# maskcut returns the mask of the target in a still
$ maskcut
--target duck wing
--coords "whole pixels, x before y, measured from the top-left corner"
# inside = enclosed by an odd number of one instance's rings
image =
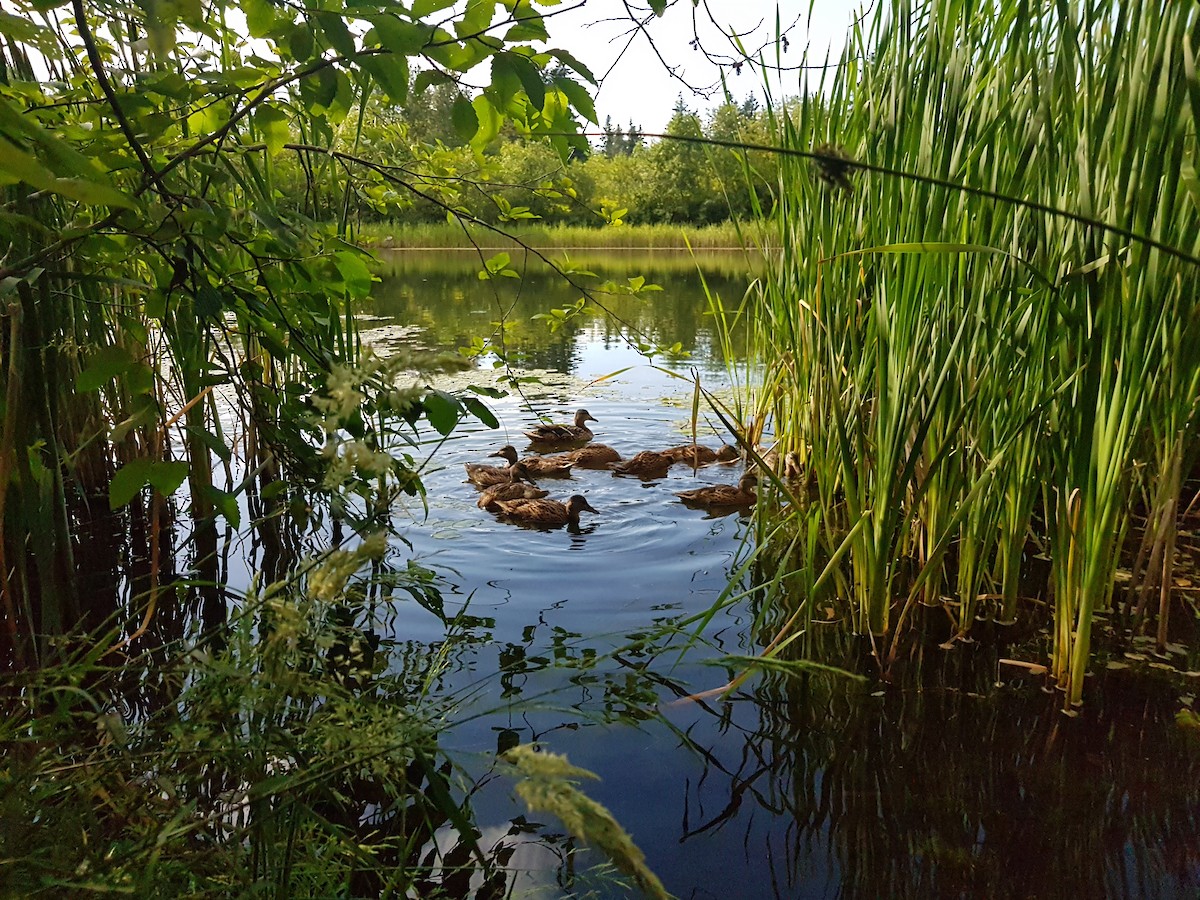
[[[548,491],[519,482],[511,482],[490,487],[481,495],[477,502],[477,506],[481,508],[487,508],[500,501],[510,501],[542,498],[548,496]]]

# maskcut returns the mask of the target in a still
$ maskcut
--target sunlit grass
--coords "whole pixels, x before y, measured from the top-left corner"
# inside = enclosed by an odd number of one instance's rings
[[[361,245],[373,247],[419,249],[468,248],[474,247],[510,249],[524,243],[539,249],[635,249],[648,248],[686,251],[690,245],[693,249],[741,249],[743,242],[734,223],[710,225],[624,225],[613,227],[588,227],[568,225],[544,225],[524,223],[503,223],[494,230],[481,227],[439,222],[435,223],[394,225],[386,223],[366,223],[357,231],[356,238]]]

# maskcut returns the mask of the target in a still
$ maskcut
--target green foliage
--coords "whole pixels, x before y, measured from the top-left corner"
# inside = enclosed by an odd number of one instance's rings
[[[128,8],[50,1],[14,4],[4,15],[5,44],[0,50],[0,223],[0,288],[10,300],[3,342],[4,443],[0,448],[0,609],[21,657],[42,654],[31,635],[42,630],[17,610],[41,609],[40,598],[17,595],[38,583],[53,603],[72,603],[72,592],[51,575],[32,580],[25,569],[40,557],[62,556],[61,577],[68,578],[73,507],[98,494],[122,509],[151,486],[155,511],[185,482],[191,515],[199,523],[239,517],[235,497],[253,483],[227,469],[223,485],[213,481],[232,456],[216,412],[221,405],[248,426],[245,453],[265,480],[277,475],[362,500],[367,518],[386,510],[389,491],[420,492],[412,461],[387,442],[423,418],[442,430],[471,408],[437,392],[399,391],[383,382],[398,370],[360,356],[354,310],[373,289],[365,254],[349,243],[351,213],[392,214],[421,201],[446,213],[502,127],[552,146],[513,176],[561,206],[572,188],[556,174],[569,154],[587,152],[575,113],[593,119],[588,70],[565,51],[537,49],[548,38],[539,3],[471,2],[458,11],[437,3],[294,7],[253,0],[244,5],[174,3]],[[540,215],[515,195],[499,194],[490,205],[492,222]],[[349,378],[335,417],[351,434],[346,440],[312,415],[340,384]],[[457,146],[439,144],[437,135],[406,136],[434,122],[454,129]],[[492,79],[480,93],[460,89],[457,81],[491,71]],[[38,542],[27,543],[28,509],[44,517]],[[400,150],[419,164],[412,170],[394,167]],[[79,611],[64,607],[51,618],[70,622]]]
[[[466,828],[468,812],[452,795],[449,766],[439,763],[432,721],[448,712],[424,691],[434,652],[380,644],[365,599],[369,586],[356,573],[367,564],[378,567],[385,542],[371,539],[357,548],[310,560],[299,577],[247,598],[221,640],[206,639],[164,671],[151,657],[126,661],[124,674],[152,687],[138,716],[122,716],[126,695],[122,674],[92,653],[29,677],[20,703],[9,705],[0,724],[7,762],[0,784],[0,891],[7,895],[114,891],[143,896],[267,893],[278,896],[375,895],[388,886],[402,894],[433,874],[420,851],[439,828]],[[424,573],[394,571],[394,584],[437,598]]]

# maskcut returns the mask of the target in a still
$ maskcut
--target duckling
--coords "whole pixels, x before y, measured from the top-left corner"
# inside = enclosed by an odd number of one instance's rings
[[[497,500],[488,507],[502,516],[524,524],[545,526],[578,525],[581,511],[597,512],[582,495],[573,495],[564,503],[550,499]]]
[[[573,462],[564,456],[557,457],[527,456],[519,460],[533,477],[570,477]],[[505,458],[511,464],[518,462],[518,453],[513,445],[507,445],[491,455]]]
[[[563,454],[563,458],[571,460],[574,465],[581,468],[608,468],[610,463],[620,462],[622,458],[618,452],[610,446],[602,444],[590,444],[582,448]]]
[[[620,475],[634,475],[642,479],[652,479],[665,477],[672,462],[671,458],[663,453],[655,451],[642,451],[630,459],[610,466],[614,473]]]
[[[533,443],[546,445],[565,444],[590,441],[593,437],[593,432],[583,423],[597,420],[584,409],[580,409],[575,413],[573,425],[559,424],[544,424],[535,426],[531,430],[524,433]]]
[[[467,480],[478,488],[486,488],[517,481],[524,481],[533,483],[527,470],[521,467],[519,463],[501,467],[496,467],[475,463],[466,463],[465,467],[467,474]]]
[[[673,463],[683,462],[693,467],[697,467],[714,463],[718,461],[718,453],[707,446],[696,444],[688,444],[673,447],[661,452],[665,455],[670,457]]]
[[[759,481],[753,473],[744,473],[737,486],[724,484],[708,486],[675,493],[685,504],[706,507],[740,507],[753,505],[756,501],[755,487]]]

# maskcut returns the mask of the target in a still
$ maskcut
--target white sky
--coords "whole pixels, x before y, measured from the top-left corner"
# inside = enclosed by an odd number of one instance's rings
[[[647,29],[664,61],[693,87],[717,88],[710,100],[697,95],[667,71],[644,35],[636,35],[622,57],[618,58],[630,37],[631,27],[622,0],[591,0],[584,6],[547,18],[552,45],[571,52],[603,81],[595,99],[601,126],[609,115],[615,125],[626,126],[631,119],[647,132],[662,132],[681,93],[690,109],[704,111],[720,102],[719,69],[700,51],[689,46],[697,33],[710,54],[732,60],[734,49],[709,18],[744,35],[742,42],[751,53],[763,48],[769,64],[775,61],[776,18],[788,35],[789,47],[782,57],[783,66],[799,65],[807,47],[810,62],[823,62],[827,49],[835,62],[844,44],[846,31],[855,11],[861,9],[858,0],[813,0],[811,19],[808,0],[709,0],[695,8],[689,0],[676,0],[663,17],[650,22]],[[761,74],[744,67],[740,75],[726,68],[728,87],[739,102],[748,94],[762,95]],[[799,92],[799,72],[784,72],[774,89],[791,96]],[[545,13],[556,13],[556,7],[542,7]]]

